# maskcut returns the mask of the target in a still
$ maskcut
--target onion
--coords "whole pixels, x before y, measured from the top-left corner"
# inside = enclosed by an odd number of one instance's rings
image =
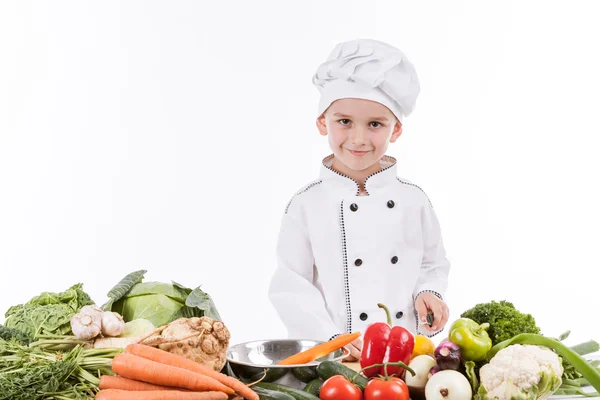
[[[405,382],[408,386],[416,388],[424,388],[427,382],[428,378],[428,374],[430,370],[436,363],[435,359],[428,355],[420,355],[413,358],[408,365],[415,373],[414,377],[410,372],[406,372],[405,378]]]
[[[440,366],[436,364],[429,370],[428,375],[428,379],[429,379],[435,374],[441,371],[441,370]]]
[[[461,362],[461,353],[460,349],[458,345],[446,339],[445,338],[438,346],[435,350],[434,356],[438,364],[442,370],[450,369],[453,370],[458,370],[460,366]]]
[[[426,400],[472,400],[472,391],[471,384],[463,374],[454,370],[442,370],[431,377],[428,381],[425,387],[425,396]]]

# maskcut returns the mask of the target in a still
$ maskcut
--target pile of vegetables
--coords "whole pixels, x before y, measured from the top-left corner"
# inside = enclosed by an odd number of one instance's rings
[[[543,336],[532,315],[522,313],[509,301],[494,301],[475,305],[450,325],[447,337],[436,346],[425,336],[413,335],[400,326],[392,327],[390,317],[386,323],[373,323],[365,331],[359,371],[355,371],[340,363],[329,361],[321,362],[316,370],[316,376],[303,380],[305,387],[300,390],[276,383],[258,383],[252,387],[264,399],[343,400],[379,400],[383,399],[416,400],[545,400],[552,395],[600,396],[600,361],[587,360],[583,356],[600,351],[600,345],[593,340],[569,347],[563,343],[569,332],[555,338]],[[583,390],[587,385],[597,391]]]
[[[413,334],[401,326],[393,326],[389,310],[381,304],[387,315],[387,323],[372,323],[365,332],[358,373],[339,362],[323,361],[314,369],[295,368],[292,374],[306,385],[301,389],[264,381],[245,383],[237,379],[227,367],[226,356],[230,335],[209,295],[199,288],[191,289],[176,283],[143,282],[145,269],[128,274],[108,292],[108,301],[99,308],[79,283],[60,293],[45,292],[27,302],[8,308],[4,325],[0,325],[0,400],[38,400],[95,399],[104,400],[152,399],[193,400],[211,399],[292,400],[384,400],[546,400],[551,394],[600,396],[600,361],[585,360],[584,355],[600,351],[600,345],[592,340],[570,347],[564,344],[570,332],[555,338],[544,336],[532,315],[522,313],[506,300],[478,304],[463,313],[448,329],[448,336],[436,347],[428,337]],[[302,365],[323,357],[361,337],[360,332],[343,335],[283,360],[280,365]],[[597,392],[591,393],[583,387],[592,387]]]
[[[110,374],[113,357],[120,353],[120,349],[95,349],[87,348],[75,338],[57,343],[49,338],[66,337],[73,334],[72,324],[79,312],[93,306],[93,302],[79,283],[60,293],[45,292],[33,298],[26,303],[10,307],[6,314],[5,326],[0,326],[0,400],[71,399],[88,399],[94,396],[99,384],[99,374]]]
[[[257,400],[258,396],[238,380],[220,373],[226,362],[225,353],[229,343],[230,334],[222,321],[210,296],[198,288],[192,290],[176,283],[142,282],[146,270],[130,273],[108,292],[108,301],[99,308],[79,283],[60,293],[44,292],[25,303],[9,307],[4,325],[0,325],[0,400],[105,399],[230,399],[239,390]],[[195,366],[196,372],[188,372],[189,366]],[[140,388],[144,393],[134,392],[131,388]],[[157,386],[162,386],[161,394],[156,394]]]
[[[581,356],[600,350],[600,345],[592,340],[569,348],[560,341],[567,337],[568,333],[556,339],[543,336],[532,315],[522,313],[509,301],[492,301],[487,303],[478,304],[463,313],[449,328],[448,337],[439,344],[434,353],[435,362],[413,359],[409,365],[430,370],[427,374],[428,379],[419,381],[417,387],[424,387],[427,400],[441,399],[437,390],[431,389],[432,382],[437,383],[439,374],[446,371],[453,371],[464,377],[470,383],[471,395],[467,396],[465,389],[465,381],[454,374],[455,378],[447,381],[445,389],[456,392],[454,385],[458,385],[464,396],[455,400],[469,400],[473,398],[477,400],[544,399],[553,394],[572,395],[595,395],[583,391],[582,386],[591,385],[596,391],[600,391],[600,372],[597,362],[586,360]],[[568,367],[572,376],[579,376],[578,380],[564,378]],[[412,380],[407,376],[407,383]]]

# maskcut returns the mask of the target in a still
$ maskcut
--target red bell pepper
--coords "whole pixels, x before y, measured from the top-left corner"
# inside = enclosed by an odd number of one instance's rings
[[[363,347],[360,358],[360,364],[363,369],[375,364],[390,363],[400,361],[407,365],[411,359],[415,343],[414,335],[411,332],[400,326],[396,326],[392,327],[392,319],[388,308],[382,304],[377,305],[385,310],[387,317],[387,323],[373,323],[365,330],[363,341]],[[378,367],[367,368],[363,372],[367,377],[371,377],[384,374],[383,367]],[[405,369],[398,366],[387,366],[387,374],[392,375],[401,376]]]

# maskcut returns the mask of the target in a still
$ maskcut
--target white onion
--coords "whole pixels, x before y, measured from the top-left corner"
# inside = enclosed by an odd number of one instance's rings
[[[462,373],[452,370],[442,370],[431,377],[427,382],[425,389],[425,396],[426,400],[472,400],[472,389],[469,381]]]
[[[420,388],[424,388],[428,380],[428,374],[431,368],[436,364],[436,360],[432,357],[428,355],[420,355],[413,358],[408,365],[415,373],[414,377],[410,372],[406,371],[405,378],[405,382],[409,387]]]

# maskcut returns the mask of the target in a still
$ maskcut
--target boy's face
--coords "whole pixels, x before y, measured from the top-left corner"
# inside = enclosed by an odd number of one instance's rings
[[[330,146],[336,159],[349,169],[353,171],[363,171],[379,165],[379,161],[385,154],[390,142],[395,142],[402,133],[402,125],[388,108],[380,103],[363,99],[348,98],[337,100],[331,104],[324,114],[317,119],[317,126],[321,134],[328,136]]]

